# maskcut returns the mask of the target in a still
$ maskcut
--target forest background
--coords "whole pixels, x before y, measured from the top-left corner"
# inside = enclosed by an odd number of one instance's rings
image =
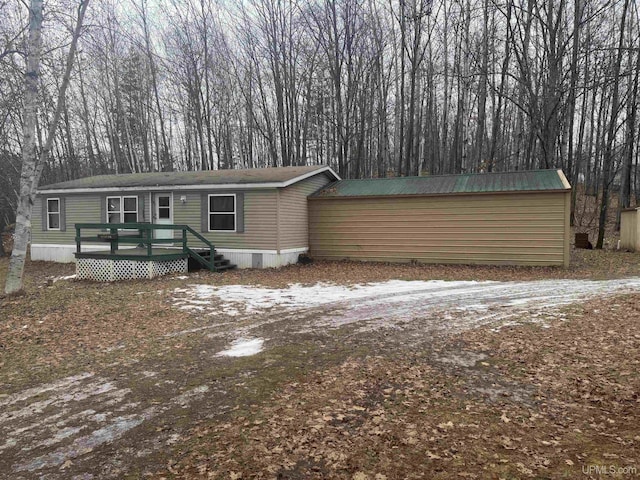
[[[103,0],[89,3],[60,117],[40,185],[97,174],[327,164],[345,178],[423,175],[561,168],[575,187],[573,220],[578,225],[604,230],[610,214],[638,203],[640,184],[638,164],[638,86],[640,75],[640,20],[637,2],[578,0],[312,0]],[[0,230],[14,222],[19,190],[29,7],[20,0],[0,0]],[[36,139],[41,145],[53,117],[77,14],[78,0],[45,1]],[[574,205],[592,205],[587,215]]]

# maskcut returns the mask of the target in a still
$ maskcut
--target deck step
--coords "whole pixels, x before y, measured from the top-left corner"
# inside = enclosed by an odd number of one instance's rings
[[[223,271],[232,269],[236,268],[237,265],[231,264],[229,260],[224,258],[222,254],[215,253],[214,249],[213,260],[216,271]],[[206,268],[195,259],[190,257],[188,260],[188,271],[196,271]],[[207,250],[195,250],[202,258],[209,262],[211,261],[211,251]]]
[[[238,267],[234,264],[230,264],[230,263],[223,266],[217,267],[216,267],[219,272],[221,271],[230,270],[237,268]]]

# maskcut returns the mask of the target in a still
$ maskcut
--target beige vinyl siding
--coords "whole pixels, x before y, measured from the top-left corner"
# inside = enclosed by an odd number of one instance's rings
[[[637,210],[629,210],[621,212],[620,227],[620,234],[621,248],[636,251],[640,251],[640,225],[638,221],[638,215],[640,214],[640,210],[636,209]]]
[[[326,174],[319,174],[280,190],[279,195],[279,248],[283,250],[294,248],[307,248],[309,243],[308,210],[307,197],[332,181]]]
[[[310,200],[310,249],[314,257],[324,259],[346,259],[407,262],[479,264],[568,265],[568,228],[567,193],[562,193],[495,194],[440,196],[319,199]]]
[[[276,250],[277,238],[277,189],[244,191],[244,215],[245,231],[241,233],[225,233],[201,232],[201,193],[234,193],[218,190],[209,192],[197,191],[175,191],[173,197],[174,206],[173,217],[174,224],[188,224],[220,248],[231,248]],[[32,218],[32,243],[41,244],[75,244],[75,236],[74,223],[101,223],[101,203],[106,196],[123,195],[115,191],[113,194],[82,194],[65,196],[66,231],[42,231],[41,222],[41,204],[43,196],[36,197]],[[144,196],[145,221],[150,221],[152,207],[149,193],[126,193],[130,195]],[[189,240],[189,245],[198,246],[198,242],[192,236]],[[181,196],[186,196],[186,203],[180,200]],[[62,195],[48,195],[57,198]],[[177,231],[175,237],[180,236]],[[171,192],[170,188],[165,192]]]
[[[239,191],[226,191],[220,190],[204,191],[174,192],[174,224],[187,224],[202,234],[218,248],[227,248],[273,250],[277,249],[277,190],[275,189],[244,190],[244,232],[232,232],[226,233],[201,231],[201,193],[216,194],[235,193]],[[197,246],[197,242],[190,236],[189,244]],[[179,199],[183,196],[187,197],[185,204]]]
[[[102,202],[109,196],[138,196],[138,203],[143,196],[144,198],[145,221],[149,221],[151,213],[148,193],[127,192],[127,193],[114,192],[106,194],[97,194],[58,195],[54,194],[46,195],[38,195],[35,200],[32,212],[32,244],[75,244],[75,223],[102,223],[101,213],[103,209]],[[42,201],[47,198],[65,198],[65,219],[66,231],[42,230]]]
[[[64,196],[65,200],[65,217],[66,231],[43,231],[42,226],[42,203],[45,198],[57,198],[61,196],[57,195],[50,195],[46,197],[42,196],[37,196],[34,203],[32,214],[32,243],[37,244],[75,244],[75,231],[74,224],[79,223],[93,223],[100,222],[101,208],[100,204],[102,196],[97,195],[82,195]]]

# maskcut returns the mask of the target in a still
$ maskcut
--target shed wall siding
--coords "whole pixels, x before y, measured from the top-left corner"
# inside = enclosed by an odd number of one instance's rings
[[[625,211],[621,212],[620,234],[621,248],[633,251],[640,251],[640,226],[638,220],[639,210],[635,210],[633,211]]]
[[[308,204],[307,197],[332,181],[326,174],[320,174],[280,190],[279,207],[280,211],[279,218],[279,248],[283,250],[294,248],[308,248],[309,240]]]
[[[427,263],[550,265],[564,265],[568,264],[566,198],[569,193],[441,196],[427,197],[397,197],[314,200],[309,201],[310,249],[314,257],[324,259],[345,259],[407,262],[412,260]]]

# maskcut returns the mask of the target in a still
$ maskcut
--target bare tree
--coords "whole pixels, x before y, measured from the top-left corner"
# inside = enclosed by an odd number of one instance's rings
[[[69,81],[88,0],[82,0],[78,8],[76,23],[68,53],[66,67],[59,91],[54,115],[51,120],[43,147],[39,155],[36,148],[36,133],[38,90],[42,41],[43,0],[31,0],[30,7],[29,36],[28,44],[27,65],[25,77],[24,137],[20,186],[20,194],[16,217],[16,224],[13,249],[6,280],[5,293],[12,294],[20,291],[23,287],[24,268],[31,227],[31,214],[37,188],[41,174],[52,146],[60,118],[62,114],[65,96]]]
[[[619,115],[620,101],[620,93],[619,89],[620,81],[620,71],[622,62],[624,41],[624,33],[627,20],[627,13],[629,4],[629,0],[624,0],[623,10],[621,16],[618,46],[611,73],[612,83],[612,94],[610,118],[607,127],[605,150],[603,157],[602,192],[602,196],[598,226],[598,235],[596,248],[600,249],[603,247],[606,225],[609,202],[609,190],[612,179],[611,174],[614,169],[614,161],[613,151]]]
[[[213,0],[128,0],[133,9],[120,9],[118,0],[106,0],[93,4],[91,24],[69,78],[65,81],[67,37],[61,26],[69,0],[50,0],[48,9],[61,12],[45,31],[36,123],[43,183],[102,173],[328,164],[345,177],[429,174],[563,167],[574,186],[573,203],[575,228],[596,228],[602,206],[616,197],[620,184],[620,206],[633,205],[639,191],[638,80],[640,73],[637,12],[633,2],[616,1],[555,0],[551,1],[427,0],[321,0],[314,2],[251,0],[218,3]],[[9,172],[16,157],[27,148],[22,128],[27,98],[23,91],[28,10],[18,2],[0,2],[0,168]],[[13,174],[2,180],[0,215],[13,224],[19,183]],[[584,215],[574,208],[583,190],[591,196],[606,187]],[[48,131],[59,109],[59,123],[49,140]],[[603,212],[608,226],[612,212]],[[58,102],[63,85],[67,93]]]

